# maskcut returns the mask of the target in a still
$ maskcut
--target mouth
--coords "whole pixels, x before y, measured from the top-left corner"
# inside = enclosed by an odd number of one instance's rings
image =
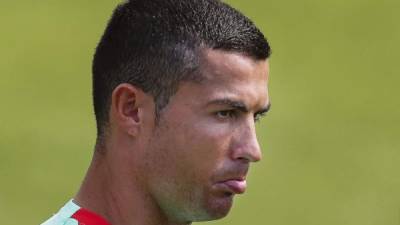
[[[216,183],[215,185],[217,188],[218,189],[224,192],[226,196],[230,196],[234,194],[242,194],[245,192],[247,185],[246,180],[244,179],[231,179]]]

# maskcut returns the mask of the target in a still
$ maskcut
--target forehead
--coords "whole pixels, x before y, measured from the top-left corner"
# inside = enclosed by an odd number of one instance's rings
[[[203,74],[204,78],[211,80],[224,79],[238,79],[244,81],[254,80],[255,79],[267,81],[269,72],[269,65],[268,60],[256,60],[251,57],[244,55],[240,53],[230,52],[219,50],[214,50],[208,49],[203,51],[201,67]]]
[[[228,100],[242,102],[250,111],[256,111],[266,108],[269,103],[268,91],[267,86],[268,81],[269,65],[267,60],[255,60],[247,56],[235,53],[218,50],[208,50],[204,52],[199,71],[201,77],[200,82],[182,82],[177,91],[171,98],[163,114],[169,117],[169,119],[176,118],[180,120],[190,115],[194,115],[217,100]]]
[[[269,103],[267,84],[268,84],[269,70],[269,62],[266,60],[257,60],[239,53],[235,53],[219,50],[204,50],[203,59],[201,65],[201,73],[204,80],[202,81],[204,89],[207,89],[207,95],[211,98],[225,97],[238,98],[246,102],[251,105],[256,105],[262,107]]]

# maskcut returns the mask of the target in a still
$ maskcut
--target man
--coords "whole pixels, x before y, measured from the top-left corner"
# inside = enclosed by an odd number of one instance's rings
[[[70,225],[84,224],[89,225],[165,225],[190,224],[194,221],[214,220],[226,216],[232,205],[234,195],[244,193],[246,186],[246,176],[250,163],[262,159],[255,132],[255,121],[270,108],[267,89],[269,46],[263,35],[248,18],[229,6],[217,0],[132,0],[117,7],[96,50],[93,63],[93,95],[98,134],[93,159],[78,194],[43,225],[63,224]]]

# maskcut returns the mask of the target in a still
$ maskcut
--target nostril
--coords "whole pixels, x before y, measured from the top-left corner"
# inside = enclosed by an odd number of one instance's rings
[[[251,161],[247,158],[243,157],[240,157],[236,159],[245,163],[249,163]]]

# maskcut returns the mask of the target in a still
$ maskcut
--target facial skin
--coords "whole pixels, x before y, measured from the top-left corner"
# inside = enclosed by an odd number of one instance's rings
[[[205,60],[202,70],[202,75],[206,78],[201,84],[190,82],[183,83],[162,114],[161,122],[150,139],[147,154],[144,158],[148,175],[148,186],[163,209],[169,214],[181,220],[193,221],[208,220],[220,218],[226,215],[231,207],[234,194],[232,189],[220,183],[227,180],[240,180],[245,179],[250,163],[259,161],[261,157],[261,151],[256,137],[255,126],[255,114],[267,110],[269,103],[267,89],[268,63],[264,61],[256,62],[251,58],[238,54],[214,50],[205,52]]]
[[[255,129],[255,117],[269,109],[269,100],[267,87],[269,68],[268,61],[258,60],[236,53],[214,50],[205,50],[200,72],[204,79],[201,83],[189,82],[181,83],[176,94],[170,98],[168,105],[161,112],[159,123],[155,125],[154,104],[153,99],[138,89],[127,84],[117,87],[113,94],[110,116],[110,134],[104,147],[106,154],[95,156],[81,189],[75,199],[79,204],[103,215],[113,224],[189,224],[193,221],[213,220],[226,216],[232,205],[234,195],[244,191],[245,180],[250,164],[261,160],[261,152]]]

